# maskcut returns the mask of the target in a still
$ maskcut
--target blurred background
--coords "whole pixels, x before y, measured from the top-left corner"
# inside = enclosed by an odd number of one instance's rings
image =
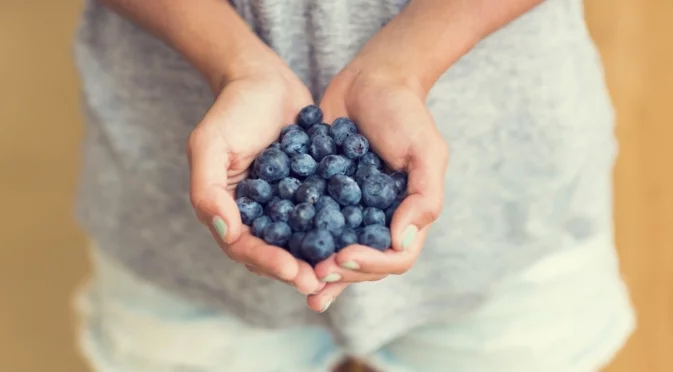
[[[38,1],[0,0],[0,182],[0,372],[87,372],[74,347],[74,323],[69,307],[72,290],[86,277],[87,269],[83,236],[73,222],[72,207],[82,126],[78,110],[78,87],[71,57],[71,40],[80,7],[80,0]],[[673,372],[673,0],[586,0],[587,20],[604,60],[609,85],[618,114],[618,133],[621,151],[615,174],[616,228],[623,271],[638,312],[639,328],[607,372]]]

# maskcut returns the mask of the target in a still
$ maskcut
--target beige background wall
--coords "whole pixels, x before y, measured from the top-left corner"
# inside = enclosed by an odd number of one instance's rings
[[[71,219],[71,215],[81,124],[77,109],[77,83],[70,56],[70,44],[79,6],[79,0],[39,1],[0,0],[0,372],[85,372],[73,346],[73,322],[68,309],[69,293],[85,275],[84,240]],[[617,205],[616,222],[624,271],[640,314],[640,328],[609,372],[673,372],[673,214],[673,0],[586,0],[590,27],[605,59],[609,83],[618,109],[621,154],[615,176]]]

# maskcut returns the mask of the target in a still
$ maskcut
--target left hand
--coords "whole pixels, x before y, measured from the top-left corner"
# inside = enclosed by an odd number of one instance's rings
[[[365,246],[351,245],[315,266],[317,277],[333,279],[317,294],[308,297],[307,302],[313,310],[322,311],[325,304],[338,296],[350,283],[379,280],[391,274],[402,274],[409,270],[421,251],[430,224],[436,220],[442,209],[444,181],[448,158],[448,147],[436,128],[432,117],[425,105],[426,91],[419,82],[380,66],[374,68],[352,67],[353,63],[334,78],[327,89],[320,105],[328,123],[341,116],[347,116],[356,122],[361,133],[369,139],[371,148],[382,158],[391,169],[407,171],[408,175],[408,195],[396,211],[391,224],[392,248],[382,252]]]

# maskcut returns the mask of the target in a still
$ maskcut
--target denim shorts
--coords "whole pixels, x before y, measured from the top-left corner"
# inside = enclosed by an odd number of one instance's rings
[[[610,239],[598,239],[581,247],[549,257],[516,276],[506,279],[493,289],[493,296],[483,307],[460,319],[416,329],[363,358],[366,363],[383,372],[595,372],[608,363],[623,345],[635,327],[635,319],[626,288],[620,276],[616,255]],[[143,280],[94,248],[92,254],[95,269],[93,277],[78,294],[76,304],[80,320],[80,345],[94,372],[328,372],[345,356],[325,329],[314,327],[274,330],[253,327],[221,312],[192,303]]]

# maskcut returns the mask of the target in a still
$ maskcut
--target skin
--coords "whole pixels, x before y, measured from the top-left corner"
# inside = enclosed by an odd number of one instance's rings
[[[351,283],[378,280],[392,274],[402,274],[411,268],[421,249],[429,226],[440,215],[443,196],[443,181],[448,159],[448,150],[425,105],[427,93],[440,76],[456,61],[486,36],[538,4],[542,0],[414,0],[367,43],[359,53],[331,82],[320,105],[328,122],[339,116],[349,116],[357,122],[372,146],[392,168],[409,172],[409,196],[398,208],[391,225],[393,249],[381,252],[357,245],[348,247],[320,264],[314,270],[285,251],[268,245],[251,235],[249,229],[242,224],[233,196],[235,185],[247,176],[246,170],[257,154],[275,139],[284,125],[293,121],[300,108],[313,103],[309,91],[276,54],[261,42],[227,2],[218,0],[101,0],[104,4],[150,31],[185,56],[203,75],[210,85],[216,98],[214,104],[194,130],[188,141],[191,175],[191,200],[199,220],[207,226],[225,254],[258,275],[274,278],[294,286],[306,296],[310,309],[321,311]],[[217,217],[225,221],[226,233],[221,236],[211,222]],[[321,279],[337,273],[339,280],[327,284]]]

